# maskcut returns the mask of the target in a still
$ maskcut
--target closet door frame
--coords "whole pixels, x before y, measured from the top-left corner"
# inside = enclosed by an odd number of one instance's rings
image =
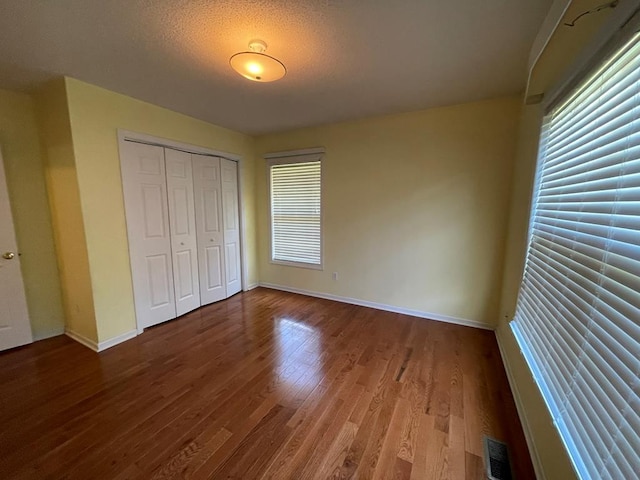
[[[228,159],[237,162],[238,166],[238,200],[240,227],[241,279],[242,291],[248,291],[258,285],[248,285],[248,267],[246,243],[246,221],[244,209],[243,194],[244,189],[248,187],[243,182],[244,163],[244,159],[241,155],[175,141],[142,133],[121,129],[117,129],[117,134],[121,166],[124,160],[123,151],[123,146],[126,142],[130,141],[183,151],[187,153],[209,155]],[[138,334],[142,333],[144,327],[138,322],[137,315],[136,320]],[[131,299],[133,305],[134,303],[133,290]]]

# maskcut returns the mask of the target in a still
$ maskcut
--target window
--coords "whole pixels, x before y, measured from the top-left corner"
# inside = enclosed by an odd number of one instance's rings
[[[602,64],[544,118],[538,167],[531,217],[527,258],[515,316],[511,326],[544,397],[580,478],[636,479],[640,468],[640,63],[640,34],[636,35]]]
[[[272,154],[268,156],[269,162],[271,217],[271,262],[320,269],[322,265],[321,212],[321,153],[281,157],[285,154]]]

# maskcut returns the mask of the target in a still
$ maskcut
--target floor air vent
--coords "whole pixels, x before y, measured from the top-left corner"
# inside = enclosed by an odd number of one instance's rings
[[[485,436],[484,439],[484,447],[485,463],[487,470],[487,475],[489,480],[513,480],[507,447],[505,443],[496,440]]]

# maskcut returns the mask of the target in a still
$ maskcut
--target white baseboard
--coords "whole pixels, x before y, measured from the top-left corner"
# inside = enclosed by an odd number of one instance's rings
[[[98,343],[80,334],[69,329],[65,328],[65,335],[96,352],[98,352]]]
[[[138,335],[137,330],[132,330],[123,334],[102,342],[97,343],[94,341],[78,333],[68,329],[65,329],[64,334],[81,344],[91,349],[96,352],[101,352],[118,344],[133,338]]]
[[[515,402],[518,415],[522,425],[529,452],[537,479],[541,480],[545,480],[546,478],[531,431],[530,425],[523,405],[521,396],[517,387],[510,365],[504,352],[501,336],[496,329],[496,337],[502,361]]]
[[[244,291],[248,291],[252,290],[256,288],[261,285],[258,283],[255,283],[248,285]]]
[[[130,331],[112,338],[108,340],[103,341],[98,344],[98,351],[100,352],[131,339],[138,335],[137,329],[135,329]]]
[[[33,342],[37,341],[65,334],[65,330],[63,326],[60,327],[53,328],[45,331],[41,331],[33,335]]]
[[[267,283],[260,282],[259,286],[267,288],[305,295],[320,298],[386,311],[422,318],[460,325],[489,330],[494,330],[494,327],[474,320],[465,319],[439,314],[415,310],[363,300],[301,289]]]

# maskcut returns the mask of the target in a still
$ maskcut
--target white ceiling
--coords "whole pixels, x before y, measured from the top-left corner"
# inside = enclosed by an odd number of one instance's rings
[[[248,133],[255,134],[451,104],[517,93],[524,89],[527,55],[552,0],[219,0],[0,0],[0,87],[28,91],[52,76],[66,75],[223,126]],[[267,53],[281,60],[289,70],[285,78],[274,83],[263,84],[247,81],[229,68],[230,55],[247,49],[249,39],[262,38],[269,46]]]

